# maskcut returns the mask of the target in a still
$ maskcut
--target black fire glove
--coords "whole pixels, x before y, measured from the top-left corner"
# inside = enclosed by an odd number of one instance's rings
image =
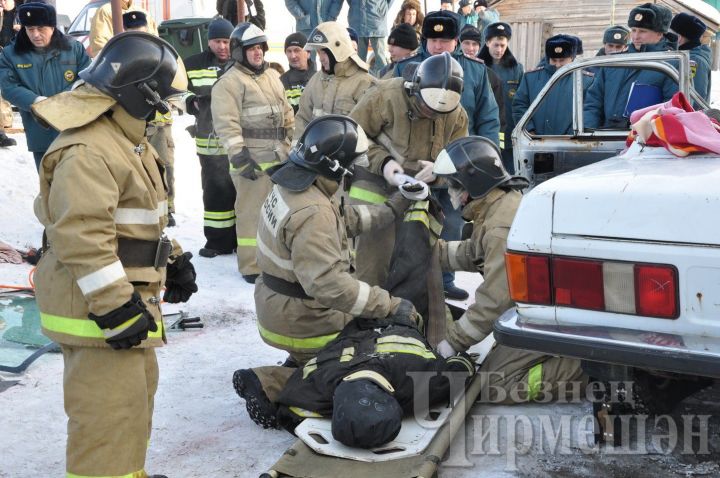
[[[262,171],[259,165],[253,160],[247,147],[243,147],[242,151],[229,159],[235,169],[241,169],[240,176],[253,181],[258,178],[256,171]]]
[[[191,252],[186,252],[181,255],[176,257],[173,262],[168,263],[165,283],[166,289],[162,300],[171,303],[187,302],[191,295],[199,290],[196,281],[196,273],[193,265],[190,260],[193,257]]]
[[[120,307],[100,316],[91,313],[87,316],[95,322],[102,330],[108,344],[114,349],[129,349],[140,344],[140,342],[146,339],[149,331],[155,332],[159,328],[137,292],[133,292],[131,299]]]

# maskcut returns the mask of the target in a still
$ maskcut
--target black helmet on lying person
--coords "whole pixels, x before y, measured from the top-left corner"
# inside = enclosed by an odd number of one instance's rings
[[[409,63],[403,72],[403,76],[406,80],[405,87],[409,94],[417,98],[421,110],[427,110],[427,117],[433,117],[439,114],[449,114],[459,106],[463,88],[463,70],[461,65],[446,52],[426,58],[421,64]]]
[[[438,155],[434,164],[433,173],[438,176],[446,178],[449,183],[449,193],[455,209],[463,205],[470,199],[478,199],[484,197],[494,189],[500,187],[511,189],[524,189],[529,185],[526,178],[519,176],[511,176],[503,166],[500,150],[495,143],[485,137],[477,136],[469,136],[454,140],[445,147]]]
[[[156,36],[142,32],[135,31],[122,33],[111,38],[90,66],[78,73],[81,79],[113,98],[132,116],[143,120],[158,111],[164,114],[170,111],[167,101],[170,97],[183,94],[187,89],[187,77],[184,68],[178,61],[178,54],[170,44]]]
[[[230,55],[236,61],[254,71],[262,71],[264,64],[264,55],[268,50],[267,38],[264,32],[254,24],[246,22],[238,24],[230,35]]]
[[[363,129],[351,118],[341,115],[327,115],[315,119],[308,124],[299,140],[290,152],[288,161],[268,170],[273,182],[293,191],[302,191],[308,188],[318,176],[330,179],[339,183],[345,176],[352,176],[355,164],[368,165],[367,153],[368,147],[368,140]]]

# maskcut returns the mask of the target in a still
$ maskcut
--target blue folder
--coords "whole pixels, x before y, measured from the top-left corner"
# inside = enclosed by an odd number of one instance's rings
[[[629,118],[634,111],[663,102],[662,91],[658,86],[652,85],[642,84],[634,82],[631,87],[624,113],[624,117]]]

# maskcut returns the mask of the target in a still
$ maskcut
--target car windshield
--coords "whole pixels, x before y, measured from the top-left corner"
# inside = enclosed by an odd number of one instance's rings
[[[88,34],[90,30],[92,18],[93,18],[98,8],[108,2],[98,2],[86,5],[83,9],[73,21],[67,31],[68,34],[73,35]]]

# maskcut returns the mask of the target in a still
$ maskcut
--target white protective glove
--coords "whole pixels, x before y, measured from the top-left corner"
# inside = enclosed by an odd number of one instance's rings
[[[396,174],[395,177],[400,183],[399,190],[404,197],[412,201],[424,201],[429,195],[429,188],[427,184],[412,177],[404,174]]]
[[[420,160],[417,162],[421,165],[421,170],[415,175],[415,179],[426,183],[430,183],[436,180],[436,176],[433,172],[434,163],[429,161]]]
[[[402,183],[398,178],[395,177],[396,174],[403,174],[404,172],[402,166],[396,161],[392,159],[389,159],[383,168],[383,175],[389,185],[398,186]]]
[[[449,343],[447,340],[443,340],[438,344],[437,349],[438,353],[444,358],[448,358],[457,354],[455,350]]]

